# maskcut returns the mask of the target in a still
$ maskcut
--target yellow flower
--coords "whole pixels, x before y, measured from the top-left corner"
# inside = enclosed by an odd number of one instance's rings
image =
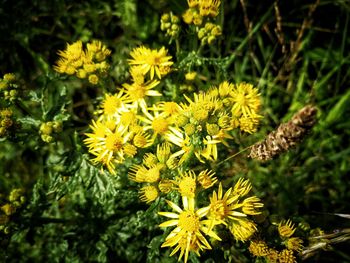
[[[295,250],[293,251],[301,252],[302,250],[302,246],[303,248],[302,244],[303,242],[300,238],[296,237],[291,237],[290,239],[289,237],[285,243],[286,247],[290,250]]]
[[[93,133],[85,133],[89,137],[83,141],[88,145],[90,153],[96,156],[93,161],[98,163],[99,162],[105,165],[112,174],[115,174],[114,167],[115,169],[114,163],[120,163],[124,161],[124,154],[123,147],[127,142],[129,138],[130,134],[124,126],[118,125],[116,126],[114,131],[110,130],[108,127],[101,123],[97,123],[93,122]]]
[[[265,242],[261,240],[253,240],[250,242],[249,251],[252,255],[259,257],[262,257],[268,255],[269,253],[269,248]]]
[[[198,3],[199,5],[200,0],[187,0],[188,4],[189,7],[192,8],[197,7]]]
[[[242,219],[232,221],[229,225],[229,229],[236,240],[241,241],[246,241],[253,236],[253,234],[257,231],[257,227],[256,224],[248,219],[244,218],[240,218]]]
[[[142,162],[145,166],[149,168],[155,166],[158,162],[157,156],[152,153],[146,153],[143,157],[143,162]]]
[[[109,67],[108,63],[104,60],[110,55],[111,51],[106,48],[100,41],[95,41],[87,44],[87,47],[84,51],[82,41],[78,41],[72,44],[67,44],[66,49],[58,52],[59,58],[54,66],[54,70],[60,73],[64,73],[70,75],[76,74],[77,77],[82,79],[87,78],[90,83],[94,85],[98,84],[100,79],[101,75],[104,74]]]
[[[117,94],[114,94],[114,95],[106,93],[105,96],[104,100],[101,103],[101,107],[103,109],[97,112],[106,116],[116,116],[121,111],[119,110],[125,109],[125,103],[127,103],[126,97],[122,95],[124,95],[123,91],[121,91]]]
[[[213,186],[218,180],[214,175],[216,174],[212,171],[207,169],[208,170],[201,171],[198,176],[197,180],[201,186],[205,189],[207,189]]]
[[[225,194],[223,194],[222,183],[219,184],[218,192],[214,191],[212,197],[210,197],[210,208],[208,216],[209,220],[211,221],[210,228],[216,225],[221,224],[227,225],[234,236],[237,240],[246,241],[256,230],[256,225],[246,217],[249,215],[261,214],[254,209],[264,206],[260,203],[260,199],[254,196],[245,199],[241,201],[242,197],[248,193],[251,187],[247,179],[246,181],[239,180],[233,188],[232,187],[227,190]]]
[[[58,55],[68,60],[74,61],[78,60],[82,57],[85,56],[82,46],[82,41],[77,41],[72,44],[68,44],[67,42],[66,49],[63,51],[58,51]]]
[[[174,185],[172,181],[168,179],[161,179],[158,185],[159,190],[163,193],[167,193],[166,194],[173,190],[173,187]]]
[[[279,263],[296,263],[297,261],[296,262],[296,258],[293,254],[293,251],[286,249],[283,250],[283,251],[279,253],[278,257]]]
[[[169,158],[171,153],[171,151],[169,143],[166,142],[158,145],[157,146],[157,153],[156,151],[157,159],[158,159],[160,163],[165,164]]]
[[[256,132],[259,122],[262,117],[262,116],[255,113],[251,113],[253,114],[242,115],[241,119],[240,117],[239,120],[239,125],[241,130],[247,132],[251,134],[255,132]]]
[[[130,65],[138,65],[142,69],[142,73],[145,75],[150,71],[150,79],[153,80],[155,73],[159,79],[163,76],[169,73],[170,69],[169,67],[174,63],[171,61],[172,57],[167,55],[167,50],[163,47],[158,50],[154,49],[152,50],[143,46],[140,46],[131,51],[129,55],[133,58],[128,60]]]
[[[147,106],[146,101],[147,96],[162,96],[160,95],[162,94],[155,90],[152,89],[157,86],[160,82],[156,80],[152,81],[149,81],[145,83],[137,83],[135,82],[131,84],[126,83],[122,85],[125,89],[125,93],[126,93],[128,99],[132,102],[133,102],[133,107],[137,107],[140,106],[143,111],[146,111]]]
[[[195,202],[193,198],[182,197],[183,209],[171,201],[167,201],[168,205],[177,213],[171,212],[158,212],[158,214],[169,218],[171,219],[159,225],[161,227],[165,227],[176,226],[174,230],[167,236],[165,241],[162,245],[162,247],[175,247],[171,254],[173,255],[180,250],[179,261],[184,256],[184,262],[187,263],[189,252],[193,251],[199,254],[199,250],[211,249],[211,247],[204,235],[205,234],[217,240],[221,241],[220,237],[206,226],[206,221],[201,219],[208,213],[209,207],[204,207],[199,209],[195,209]]]
[[[291,237],[294,233],[296,229],[294,225],[291,220],[288,219],[287,221],[283,221],[279,223],[278,228],[279,233],[281,237],[286,238],[287,238]]]
[[[99,77],[95,74],[91,74],[90,76],[89,74],[88,80],[91,84],[96,85],[97,85],[99,81]]]
[[[181,195],[186,197],[193,198],[195,197],[196,185],[196,177],[195,173],[191,170],[190,171],[182,173],[180,175],[177,179],[175,183],[176,184],[178,188],[177,189]]]
[[[139,192],[140,193],[140,197],[141,201],[145,202],[148,204],[152,202],[158,198],[159,194],[157,187],[156,187],[152,185],[148,185],[141,188]]]
[[[90,58],[90,60],[95,60],[98,62],[100,62],[106,59],[111,53],[111,51],[104,45],[103,45],[101,41],[95,40],[91,42],[93,43],[88,43],[87,46],[86,56]]]
[[[146,124],[143,128],[144,131],[151,130],[149,129],[153,130],[154,134],[154,139],[157,134],[164,135],[169,131],[169,126],[170,124],[166,116],[162,114],[157,111],[153,111],[153,115],[146,111],[142,112],[144,113],[145,117],[143,116],[138,116],[138,117],[142,122]]]
[[[219,0],[199,0],[199,7],[200,15],[203,16],[208,16],[215,17],[217,16],[219,12],[219,8],[221,1]]]
[[[161,165],[156,165],[148,169],[145,166],[141,165],[132,165],[130,169],[129,174],[129,178],[134,181],[137,182],[154,183],[159,181],[160,179],[160,171],[162,167]]]
[[[123,150],[125,154],[129,157],[134,157],[136,155],[137,151],[137,147],[136,147],[133,145],[129,143],[127,143],[123,146]]]
[[[277,263],[279,255],[279,252],[276,250],[271,248],[268,250],[268,254],[266,256],[266,260],[267,258],[268,262],[275,263]]]
[[[133,142],[136,147],[142,148],[146,148],[151,145],[152,145],[153,141],[149,134],[143,131],[140,131],[136,133],[133,139]]]
[[[8,204],[4,204],[3,207],[2,205],[0,209],[5,213],[5,215],[9,216],[15,213],[16,211],[16,207],[15,207],[9,203],[6,203]]]
[[[120,113],[120,123],[125,126],[127,127],[131,126],[136,123],[137,119],[136,114],[134,111],[130,110],[123,109]]]
[[[237,217],[245,217],[247,216],[243,213],[235,210],[239,209],[241,206],[240,204],[236,205],[235,204],[237,201],[239,196],[235,195],[231,197],[232,187],[228,189],[223,196],[223,190],[221,182],[219,185],[218,192],[214,191],[212,196],[210,198],[210,208],[208,217],[212,222],[212,226],[219,224],[223,224],[227,225],[227,221],[230,219],[233,219]]]
[[[189,81],[193,81],[196,77],[197,76],[197,72],[189,72],[185,74],[185,79]]]
[[[146,167],[142,165],[137,165],[135,164],[131,166],[129,171],[128,174],[130,180],[134,181],[139,183],[146,182],[146,178],[147,172],[148,171]]]
[[[260,94],[259,94],[257,89],[253,87],[253,85],[246,83],[241,83],[237,85],[236,85],[229,95],[231,96],[233,103],[232,110],[231,110],[233,115],[238,117],[242,115],[246,116],[251,115],[259,110],[261,103],[260,98]]]

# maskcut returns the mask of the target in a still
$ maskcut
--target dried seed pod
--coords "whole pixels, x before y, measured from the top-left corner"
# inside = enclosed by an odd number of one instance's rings
[[[262,161],[266,161],[271,159],[283,152],[287,151],[291,147],[297,145],[312,128],[316,121],[316,117],[317,109],[313,106],[307,105],[294,115],[291,120],[286,123],[281,124],[276,130],[271,132],[264,140],[253,145],[250,152],[249,157]]]

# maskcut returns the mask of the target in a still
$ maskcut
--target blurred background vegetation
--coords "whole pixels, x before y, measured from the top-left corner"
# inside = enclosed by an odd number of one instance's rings
[[[57,50],[63,50],[66,44],[79,40],[84,42],[94,39],[102,40],[112,51],[112,78],[119,87],[128,77],[127,61],[130,50],[141,43],[152,47],[167,46],[168,41],[159,29],[161,13],[171,11],[180,16],[187,7],[186,0],[163,0],[65,1],[61,0],[39,1],[18,1],[0,0],[0,74],[13,72],[20,77],[24,89],[30,91],[45,86],[49,91],[52,85],[58,90],[52,97],[53,101],[66,100],[71,122],[69,126],[72,136],[60,138],[64,143],[64,148],[46,146],[43,142],[33,142],[29,136],[27,141],[0,142],[0,191],[4,196],[14,188],[25,188],[29,204],[27,209],[28,217],[17,223],[20,230],[9,239],[1,239],[0,257],[8,262],[172,262],[177,259],[164,257],[166,251],[160,249],[162,231],[157,227],[159,221],[149,207],[140,203],[135,189],[115,187],[126,182],[105,176],[89,176],[97,171],[83,157],[80,134],[85,131],[92,117],[95,100],[103,92],[84,83],[68,82],[65,93],[62,82],[49,80],[53,75],[52,66],[57,59]],[[247,159],[244,153],[230,160],[230,175],[249,176],[257,195],[261,197],[270,214],[280,218],[291,218],[296,222],[307,222],[313,228],[319,227],[327,233],[350,228],[350,219],[336,214],[350,214],[350,105],[350,41],[349,26],[350,4],[347,0],[310,0],[278,1],[231,0],[222,2],[222,8],[218,20],[224,30],[220,40],[203,51],[200,57],[189,54],[193,46],[184,39],[180,39],[181,49],[192,69],[207,77],[207,85],[217,84],[226,79],[234,82],[247,81],[258,87],[262,93],[264,118],[258,133],[246,139],[239,147],[244,148],[261,139],[305,105],[312,104],[318,108],[318,122],[309,136],[296,148],[272,161],[264,163]],[[305,262],[350,262],[349,245],[348,241],[334,245],[310,258]],[[252,262],[247,253],[239,245],[233,253],[232,262]],[[204,253],[200,261],[219,262],[214,250],[209,260]],[[175,54],[175,44],[168,46],[170,53]],[[236,149],[227,151],[230,156]]]

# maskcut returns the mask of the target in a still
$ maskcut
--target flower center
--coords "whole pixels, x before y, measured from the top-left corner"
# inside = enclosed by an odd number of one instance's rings
[[[199,230],[200,224],[199,218],[194,212],[190,211],[184,211],[180,213],[179,218],[178,226],[180,227],[187,232],[189,232],[193,233]]]
[[[109,115],[110,115],[114,114],[117,109],[121,106],[121,102],[120,99],[114,96],[108,96],[105,100],[103,104],[104,114]]]
[[[155,118],[152,122],[152,127],[155,132],[161,134],[163,134],[168,131],[168,125],[169,125],[167,120],[161,117],[157,117],[159,118]]]
[[[121,149],[123,145],[123,141],[121,137],[117,134],[113,133],[113,134],[108,135],[106,139],[106,148],[110,151],[117,151]]]
[[[150,183],[157,182],[159,180],[160,176],[160,172],[158,167],[156,166],[148,170],[147,174],[146,175],[146,181]]]
[[[155,200],[158,196],[159,195],[158,192],[157,188],[154,186],[146,186],[142,188],[142,193],[143,191],[146,202],[151,202]]]
[[[139,99],[143,99],[145,97],[146,93],[146,89],[142,84],[140,85],[136,83],[135,82],[129,90],[128,93],[132,100],[134,101]]]
[[[237,94],[235,99],[236,103],[237,103],[241,106],[245,106],[247,105],[247,101],[246,97],[244,93],[240,93],[238,94]]]
[[[194,197],[195,192],[196,188],[196,181],[194,178],[188,177],[183,177],[180,182],[179,185],[179,192],[180,192],[182,196],[193,197]]]
[[[135,113],[134,113],[130,111],[126,112],[123,112],[121,115],[120,121],[123,125],[128,126],[136,120],[136,118]]]
[[[220,220],[226,217],[226,209],[227,207],[226,202],[222,201],[224,200],[219,200],[214,203],[211,204],[210,209],[210,215],[215,218],[215,219]]]

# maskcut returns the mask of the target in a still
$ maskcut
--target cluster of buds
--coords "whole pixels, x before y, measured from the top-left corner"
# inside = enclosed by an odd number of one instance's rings
[[[197,34],[199,39],[201,40],[202,45],[207,44],[212,44],[216,39],[216,38],[222,34],[222,31],[220,26],[209,22],[207,22],[204,27],[203,27],[199,30]]]
[[[179,34],[180,30],[180,24],[179,26],[180,20],[177,15],[173,15],[171,11],[170,13],[166,13],[161,16],[161,30],[166,32],[166,35],[172,38],[176,38]]]
[[[281,243],[285,248],[280,251],[275,248],[270,247],[265,241],[258,239],[253,240],[250,242],[249,251],[253,256],[259,257],[263,257],[269,262],[289,262],[293,263],[296,262],[296,254],[302,251],[303,246],[302,245],[303,241],[298,237],[291,237],[295,234],[296,229],[292,221],[288,220],[286,221],[281,221],[278,225],[278,230],[279,236],[281,240]]]
[[[49,143],[53,141],[54,137],[53,137],[55,133],[60,133],[62,130],[62,122],[58,121],[48,121],[50,122],[45,122],[41,124],[39,132],[43,141]]]
[[[6,234],[9,234],[11,229],[10,222],[11,216],[12,216],[25,204],[26,200],[23,189],[13,189],[6,199],[5,203],[1,206],[0,219],[0,231],[1,231]]]
[[[8,108],[7,108],[0,110],[0,138],[3,137],[4,137],[8,134],[10,130],[13,126],[14,125],[13,114],[12,110]]]
[[[4,75],[2,79],[0,79],[0,92],[3,93],[3,96],[6,101],[10,101],[11,102],[17,99],[18,98],[19,86],[18,81],[13,73],[8,73]]]
[[[57,52],[60,57],[56,64],[54,68],[57,72],[66,74],[71,75],[75,75],[79,78],[83,79],[87,79],[91,84],[96,85],[100,82],[100,77],[105,75],[110,65],[105,61],[107,57],[111,54],[111,51],[104,46],[100,41],[93,41],[87,44],[86,49],[83,49],[83,45],[81,41],[78,41],[72,44],[68,44],[65,50]]]

